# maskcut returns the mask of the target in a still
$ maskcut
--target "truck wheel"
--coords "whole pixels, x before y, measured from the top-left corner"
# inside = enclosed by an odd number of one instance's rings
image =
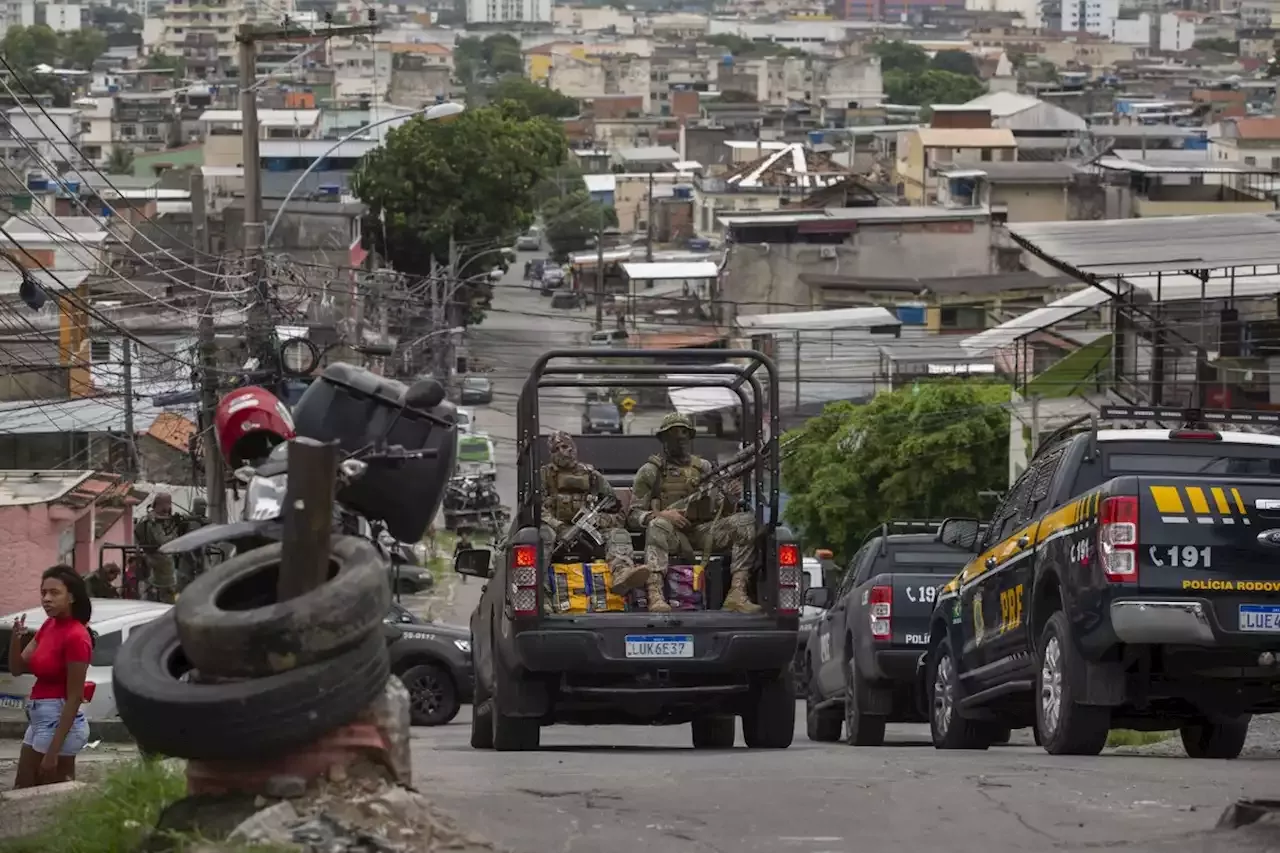
[[[692,744],[695,749],[732,749],[735,743],[736,731],[736,718],[732,716],[707,716],[696,718],[692,721]]]
[[[871,715],[860,710],[858,698],[860,693],[865,695],[869,689],[865,681],[857,669],[852,655],[847,666],[844,705],[845,742],[853,746],[883,746],[885,734],[886,718],[881,715]]]
[[[759,682],[754,692],[753,705],[743,717],[743,732],[746,745],[754,749],[784,749],[790,746],[794,736],[796,701],[794,697],[794,681],[789,666],[781,675]]]
[[[1080,704],[1075,699],[1069,674],[1081,666],[1077,653],[1069,638],[1069,627],[1065,614],[1060,611],[1051,616],[1043,631],[1038,644],[1038,672],[1036,682],[1036,722],[1043,749],[1052,755],[1098,755],[1104,747],[1110,730],[1111,708]]]
[[[817,709],[820,698],[817,694],[815,681],[811,678],[806,696],[806,733],[810,741],[822,743],[834,743],[840,740],[844,717],[839,709],[832,707]]]
[[[1195,724],[1181,727],[1180,733],[1183,744],[1188,756],[1192,758],[1219,759],[1235,759],[1241,754],[1247,737],[1252,715],[1242,715],[1222,722],[1205,721]]]
[[[472,657],[475,675],[472,705],[470,744],[473,749],[493,749],[493,740],[492,701],[479,675],[479,671],[474,668],[474,651]]]
[[[935,748],[943,750],[975,749],[984,750],[990,746],[990,742],[980,722],[961,717],[958,708],[958,675],[948,640],[943,639],[929,656],[927,686],[929,699],[931,736]]]
[[[449,723],[458,714],[461,705],[456,684],[447,670],[435,664],[423,664],[409,668],[398,676],[409,691],[411,699],[411,723],[415,726],[437,726]]]
[[[508,691],[512,688],[514,679],[505,675],[500,671],[495,672],[494,693],[489,702],[492,722],[492,736],[493,748],[499,751],[533,751],[540,748],[540,721],[536,718],[509,716],[503,713],[502,695],[505,687]]]

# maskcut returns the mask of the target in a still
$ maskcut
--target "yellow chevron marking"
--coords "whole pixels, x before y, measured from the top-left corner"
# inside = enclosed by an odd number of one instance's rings
[[[1202,488],[1198,487],[1184,487],[1189,499],[1191,505],[1195,513],[1204,515],[1210,513],[1209,506]]]
[[[1231,491],[1234,501],[1239,512],[1243,516],[1248,516],[1241,496],[1237,488],[1232,488]]]
[[[1221,487],[1212,487],[1211,492],[1213,497],[1219,514],[1226,516],[1230,515],[1230,507],[1226,499],[1224,491]]]
[[[1184,513],[1185,509],[1177,488],[1172,486],[1151,486],[1150,490],[1159,512],[1163,515],[1175,515]]]

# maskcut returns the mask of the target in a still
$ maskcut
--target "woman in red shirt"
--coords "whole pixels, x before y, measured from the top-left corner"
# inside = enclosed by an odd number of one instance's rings
[[[75,758],[88,742],[89,728],[81,707],[84,696],[86,675],[94,643],[88,625],[91,615],[91,603],[84,581],[72,567],[57,565],[43,573],[41,585],[41,599],[46,619],[30,642],[26,644],[25,618],[21,617],[13,624],[8,658],[10,674],[30,673],[36,677],[27,706],[29,724],[24,737],[15,783],[16,789],[75,779]]]

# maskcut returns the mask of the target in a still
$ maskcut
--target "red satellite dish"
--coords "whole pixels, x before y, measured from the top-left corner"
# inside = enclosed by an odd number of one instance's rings
[[[246,387],[224,395],[215,412],[214,427],[219,449],[228,465],[233,469],[246,465],[256,464],[266,459],[273,447],[295,437],[294,423],[288,409],[275,395],[260,387]]]

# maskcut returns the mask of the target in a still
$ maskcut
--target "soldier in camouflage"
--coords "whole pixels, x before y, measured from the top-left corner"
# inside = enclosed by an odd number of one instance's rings
[[[704,553],[731,548],[731,584],[721,609],[742,613],[756,613],[762,608],[748,598],[747,587],[754,561],[755,520],[750,513],[734,511],[741,485],[734,482],[692,502],[687,502],[713,467],[709,461],[691,454],[695,428],[688,416],[672,412],[664,418],[656,434],[662,446],[662,452],[650,458],[637,472],[633,486],[629,523],[635,529],[645,531],[645,562],[648,569],[647,607],[654,612],[669,612],[671,608],[665,599],[663,580],[672,554],[693,555],[696,550]]]
[[[574,518],[582,508],[603,500],[617,500],[613,488],[594,467],[578,461],[576,446],[571,436],[562,431],[555,431],[547,438],[551,461],[542,467],[542,537],[546,554],[550,554],[556,539],[572,526]],[[620,594],[644,584],[648,572],[634,564],[632,538],[626,527],[626,514],[615,512],[598,515],[593,525],[606,535],[605,558],[611,570],[613,592]],[[584,536],[578,542],[591,541]]]
[[[159,547],[185,533],[184,520],[173,512],[171,495],[162,492],[157,494],[147,515],[135,524],[134,535],[134,544],[143,549],[142,559],[145,567],[149,598],[166,603],[173,603],[175,599],[177,582],[173,557],[159,552]]]

